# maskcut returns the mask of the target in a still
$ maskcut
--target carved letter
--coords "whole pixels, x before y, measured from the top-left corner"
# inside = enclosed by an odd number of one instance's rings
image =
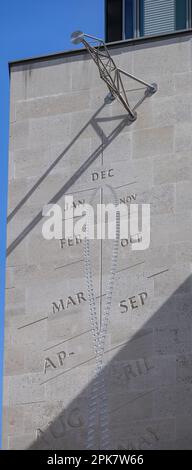
[[[99,176],[97,172],[94,172],[92,175],[92,181],[98,180],[98,178]]]
[[[129,298],[130,305],[132,309],[138,308],[138,305],[136,304],[136,297],[134,296]],[[135,300],[133,300],[134,298]]]
[[[125,204],[126,202],[125,196],[124,198],[120,198],[120,203],[121,203]]]
[[[49,450],[50,446],[50,442],[51,441],[47,440],[47,432],[43,431],[39,428],[37,429],[36,430],[36,434],[38,445],[42,446],[42,443],[45,443],[48,447]]]
[[[121,307],[125,310],[122,311],[121,309],[121,313],[126,313],[128,311],[128,307],[126,303],[126,300],[124,300],[120,301],[120,305],[119,303],[120,307]]]
[[[138,375],[134,373],[131,365],[129,364],[126,366],[124,366],[124,371],[126,376],[129,381],[130,377],[130,376],[135,377]]]
[[[83,427],[83,419],[81,415],[80,414],[80,409],[78,408],[74,408],[70,413],[70,414],[67,421],[69,426],[73,428]]]
[[[101,179],[105,179],[106,177],[106,171],[104,170],[102,171],[101,172]]]
[[[76,240],[76,245],[80,244],[81,242],[82,244],[82,240],[79,235],[78,237],[77,235]]]
[[[86,297],[85,299],[83,292],[79,292],[78,294],[77,292],[77,298],[80,305],[81,301],[81,300],[86,301]]]
[[[72,239],[68,239],[68,246],[70,247],[74,245],[74,240]]]
[[[159,441],[159,437],[158,436],[154,430],[150,428],[147,428],[147,431],[154,436],[156,441]]]
[[[60,240],[60,248],[62,249],[66,244],[66,240],[63,238],[61,239]]]
[[[115,176],[114,175],[114,174],[111,173],[115,170],[114,169],[110,169],[108,172],[108,176],[111,177]]]
[[[147,358],[144,358],[144,364],[147,372],[153,369],[154,369],[154,365],[151,364],[151,366]]]
[[[147,296],[148,296],[146,292],[143,292],[139,294],[140,299],[141,301],[141,305],[144,305],[145,301],[146,298],[147,300]]]
[[[51,425],[51,429],[50,429],[52,434],[55,439],[56,437],[56,439],[64,436],[65,432],[65,426],[64,421],[63,423],[61,416],[60,418],[55,421],[57,422],[52,422]]]
[[[66,355],[65,351],[62,351],[58,353],[57,354],[59,362],[59,363],[62,367],[65,357],[66,359]]]
[[[72,297],[70,296],[67,298],[66,305],[67,310],[69,306],[72,305],[76,305],[76,304]]]
[[[55,369],[56,367],[56,366],[52,361],[50,358],[46,358],[44,364],[44,373],[46,374],[47,369],[51,368]]]
[[[58,303],[58,304],[55,302],[52,303],[53,310],[53,314],[54,314],[59,311],[62,310],[64,310],[65,309],[64,304],[62,299],[60,299]]]
[[[138,359],[136,362],[137,369],[140,376],[141,375],[143,371],[142,370],[141,364],[140,363]]]

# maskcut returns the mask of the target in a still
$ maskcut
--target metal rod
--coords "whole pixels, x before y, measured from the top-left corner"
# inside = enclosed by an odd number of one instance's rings
[[[120,72],[125,75],[142,84],[149,88],[152,88],[150,89],[154,90],[154,85],[152,85],[148,83],[143,80],[142,80],[127,72],[126,72],[123,70],[119,68],[118,67],[119,72]]]

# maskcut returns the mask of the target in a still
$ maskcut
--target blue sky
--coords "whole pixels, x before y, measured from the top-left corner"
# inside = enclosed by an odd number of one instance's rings
[[[7,178],[8,158],[9,112],[9,83],[8,62],[25,58],[63,51],[74,48],[70,42],[70,33],[79,29],[99,37],[104,37],[104,0],[1,0],[0,5],[0,115],[0,443],[1,441],[1,414],[2,392],[3,354],[4,306],[4,286],[6,231]]]

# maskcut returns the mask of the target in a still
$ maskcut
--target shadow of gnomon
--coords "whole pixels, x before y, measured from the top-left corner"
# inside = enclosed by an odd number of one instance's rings
[[[93,128],[97,136],[101,137],[101,142],[98,146],[88,158],[75,172],[53,197],[46,204],[56,204],[60,199],[76,182],[89,167],[105,150],[114,140],[126,126],[130,126],[132,122],[129,119],[129,115],[119,115],[111,117],[99,117],[100,112],[105,108],[106,104],[105,102],[94,114],[76,135],[72,140],[47,169],[38,180],[20,201],[17,205],[7,217],[7,224],[15,217],[17,213],[30,198],[32,195],[51,172],[64,157],[71,148],[78,140],[85,130],[91,125]],[[7,256],[9,256],[14,250],[25,238],[42,219],[42,212],[41,210],[7,248]],[[108,121],[120,120],[121,120],[115,128],[107,136],[99,124]],[[146,98],[145,94],[144,96],[135,106],[135,110]]]

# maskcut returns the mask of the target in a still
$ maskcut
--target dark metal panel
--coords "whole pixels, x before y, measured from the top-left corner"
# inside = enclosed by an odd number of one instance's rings
[[[106,41],[109,42],[118,41],[122,39],[122,0],[106,0]]]

